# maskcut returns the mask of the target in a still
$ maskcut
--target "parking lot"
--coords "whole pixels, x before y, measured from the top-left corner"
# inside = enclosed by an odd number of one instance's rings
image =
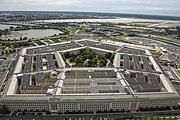
[[[54,116],[46,115],[43,113],[30,113],[14,112],[16,113],[12,114],[12,116],[8,116],[0,117],[0,120],[111,120],[109,116],[105,115],[93,115],[95,116],[87,115],[60,115],[56,116],[58,115]]]

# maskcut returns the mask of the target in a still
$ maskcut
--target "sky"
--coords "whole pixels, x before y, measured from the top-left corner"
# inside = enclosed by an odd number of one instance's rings
[[[89,12],[98,12],[117,13],[121,13],[140,14],[161,15],[174,16],[180,16],[180,0],[0,0],[0,11],[60,11]]]

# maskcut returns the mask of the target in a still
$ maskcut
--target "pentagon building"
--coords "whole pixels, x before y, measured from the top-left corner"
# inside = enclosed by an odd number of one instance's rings
[[[128,110],[132,111],[142,108],[146,108],[167,107],[176,106],[178,102],[178,96],[165,73],[155,58],[151,54],[148,47],[127,44],[111,41],[99,41],[82,39],[82,40],[71,41],[58,43],[47,46],[39,46],[26,48],[22,49],[17,58],[15,66],[13,71],[10,75],[9,82],[1,98],[1,104],[7,106],[12,111],[48,111],[54,113],[79,112],[115,111]],[[70,67],[67,63],[64,54],[68,52],[75,54],[79,53],[83,49],[88,49],[99,55],[105,55],[108,53],[113,56],[113,61],[111,65],[102,67]]]

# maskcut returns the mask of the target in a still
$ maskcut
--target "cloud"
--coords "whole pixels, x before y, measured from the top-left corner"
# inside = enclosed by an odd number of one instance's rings
[[[52,0],[54,1],[50,0],[27,0],[29,1],[27,4],[27,2],[23,0],[23,2],[21,3],[28,5],[32,5],[36,6],[43,5],[51,7],[60,6],[58,7],[64,6],[68,6],[74,4],[76,4],[80,2],[79,0]]]
[[[0,10],[31,10],[29,9],[34,10],[43,10],[43,9],[45,10],[64,7],[69,6],[71,5],[80,3],[80,0],[4,0],[0,1]]]
[[[109,12],[114,13],[112,12],[121,13],[126,13],[145,14],[154,14],[171,15],[175,15],[180,16],[180,0],[0,0],[0,10],[44,10],[73,11],[92,12]]]

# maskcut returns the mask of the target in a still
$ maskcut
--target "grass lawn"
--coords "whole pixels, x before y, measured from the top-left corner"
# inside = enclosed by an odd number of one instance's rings
[[[70,53],[68,52],[64,54],[65,59],[69,59],[68,63],[70,66],[77,67],[106,67],[108,60],[106,56],[110,57],[112,55],[107,53],[107,55],[99,55],[90,50],[87,50],[83,49],[79,52],[81,53],[76,54]]]
[[[157,58],[159,58],[162,54],[159,52],[151,50],[150,53],[151,51],[152,55],[156,57]]]
[[[70,34],[74,34],[75,33],[77,29],[75,28],[71,28],[73,27],[67,29],[70,31]]]
[[[46,40],[42,40],[48,44],[53,44],[55,42],[49,39]]]

